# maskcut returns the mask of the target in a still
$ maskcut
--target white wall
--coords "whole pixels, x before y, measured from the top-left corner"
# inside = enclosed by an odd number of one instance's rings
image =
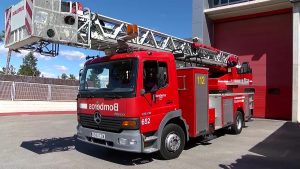
[[[300,3],[294,3],[293,6],[293,87],[292,110],[292,121],[295,122],[300,122],[300,87],[299,83],[300,73],[300,58],[299,60],[300,52],[300,7]]]
[[[77,107],[77,106],[76,102],[56,102],[36,101],[0,101],[0,113],[8,113],[27,112],[37,112],[56,111],[76,111]]]

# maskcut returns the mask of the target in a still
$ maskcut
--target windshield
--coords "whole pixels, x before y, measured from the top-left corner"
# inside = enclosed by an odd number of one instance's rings
[[[100,94],[104,97],[109,93],[108,97],[115,96],[123,96],[122,94],[130,92],[131,93],[135,92],[136,77],[137,65],[137,59],[124,59],[126,60],[111,61],[94,64],[86,66],[83,72],[82,77],[80,80],[80,91],[92,91],[96,93]]]

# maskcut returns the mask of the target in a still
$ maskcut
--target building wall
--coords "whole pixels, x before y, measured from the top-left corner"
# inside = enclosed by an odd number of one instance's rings
[[[212,44],[212,36],[211,38],[212,32],[210,31],[214,30],[212,28],[213,25],[211,19],[207,18],[203,11],[209,8],[209,1],[205,0],[193,0],[193,11],[192,16],[193,14],[192,28],[193,28],[192,32],[192,36],[195,37],[199,37],[201,41],[202,42],[209,45]]]
[[[239,55],[241,61],[249,61],[253,69],[253,74],[254,88],[256,89],[255,102],[255,110],[254,115],[258,117],[291,120],[292,96],[292,27],[293,21],[291,12],[275,14],[272,11],[272,15],[254,16],[250,18],[244,17],[245,18],[240,17],[236,20],[218,21],[214,23],[213,33],[214,45],[216,48]]]

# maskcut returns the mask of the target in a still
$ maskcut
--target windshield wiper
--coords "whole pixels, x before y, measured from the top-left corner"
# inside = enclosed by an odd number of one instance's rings
[[[85,89],[86,90],[80,90],[78,94],[80,98],[95,98],[94,94],[90,91]]]
[[[111,98],[118,99],[122,98],[122,96],[117,94],[118,93],[112,92],[108,94],[105,94],[104,97],[107,98]],[[111,94],[112,94],[112,95],[111,96]]]

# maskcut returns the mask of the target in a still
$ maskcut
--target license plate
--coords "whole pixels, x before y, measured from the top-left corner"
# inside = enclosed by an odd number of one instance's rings
[[[105,140],[105,134],[101,133],[91,132],[91,137],[99,139]]]

